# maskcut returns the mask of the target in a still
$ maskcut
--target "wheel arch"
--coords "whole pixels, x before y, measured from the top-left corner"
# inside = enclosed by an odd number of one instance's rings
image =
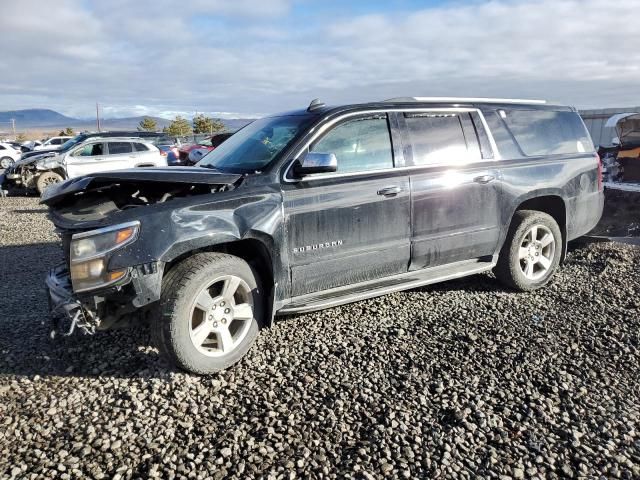
[[[533,210],[542,212],[548,214],[555,220],[559,227],[562,235],[562,245],[561,262],[565,261],[567,250],[567,208],[565,200],[559,195],[555,194],[544,194],[520,200],[512,213],[509,225],[511,225],[516,212],[523,210]]]
[[[276,263],[277,259],[271,253],[273,249],[273,238],[264,236],[248,236],[242,239],[223,237],[212,243],[202,243],[193,248],[165,258],[164,275],[184,260],[198,253],[205,252],[214,252],[230,254],[245,260],[256,272],[260,278],[260,282],[265,292],[265,326],[269,326],[273,320],[275,291],[277,287],[276,279],[280,266]]]

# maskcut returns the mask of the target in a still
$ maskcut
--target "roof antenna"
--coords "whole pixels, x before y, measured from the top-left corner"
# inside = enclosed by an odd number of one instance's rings
[[[325,103],[321,102],[318,98],[312,100],[307,109],[308,113],[321,108],[325,106]]]

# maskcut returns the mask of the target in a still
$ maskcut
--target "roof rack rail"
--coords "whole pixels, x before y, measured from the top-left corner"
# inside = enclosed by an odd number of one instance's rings
[[[471,103],[489,103],[512,104],[547,104],[546,100],[530,99],[497,98],[468,97],[398,97],[385,100],[382,102],[394,102],[398,103],[403,102],[448,102]]]

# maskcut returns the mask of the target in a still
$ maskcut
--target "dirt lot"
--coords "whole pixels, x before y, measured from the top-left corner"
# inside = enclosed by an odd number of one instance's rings
[[[238,366],[217,376],[198,377],[172,371],[159,359],[144,330],[124,330],[69,338],[58,344],[48,343],[47,301],[43,283],[44,272],[62,258],[52,230],[35,198],[0,198],[0,478],[245,478],[444,477],[576,477],[640,478],[640,247],[605,243],[575,245],[552,285],[530,295],[506,291],[491,275],[482,275],[283,320],[263,333],[255,347]]]

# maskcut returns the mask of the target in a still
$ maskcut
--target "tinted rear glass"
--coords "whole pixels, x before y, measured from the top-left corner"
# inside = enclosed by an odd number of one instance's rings
[[[132,148],[131,143],[127,142],[109,142],[108,145],[110,155],[132,153]]]
[[[593,146],[589,136],[578,114],[570,111],[530,110],[515,109],[498,111],[503,119],[525,156],[533,156],[559,154],[570,154],[588,152],[593,151]]]
[[[479,151],[477,139],[470,137],[471,152],[468,148],[460,115],[456,113],[405,113],[408,134],[412,150],[414,165],[421,165],[463,164],[479,158]],[[473,130],[468,114],[464,113],[469,123],[468,127],[469,131]]]
[[[148,151],[148,149],[146,146],[146,145],[139,143],[134,143],[134,147],[136,151],[140,152],[143,151]]]
[[[497,111],[489,110],[484,112],[485,119],[492,134],[498,150],[502,158],[509,159],[521,158],[523,155],[508,129],[506,127]]]

